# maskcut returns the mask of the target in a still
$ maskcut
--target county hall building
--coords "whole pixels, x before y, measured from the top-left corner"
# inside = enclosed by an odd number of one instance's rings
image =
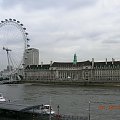
[[[92,61],[89,61],[77,62],[77,58],[76,54],[74,54],[74,58],[73,62],[54,62],[49,64],[45,64],[41,63],[41,65],[28,65],[25,70],[25,79],[26,81],[37,82],[51,82],[58,83],[56,82],[67,83],[104,83],[112,83],[116,82],[119,83],[120,81],[120,61],[115,61],[113,58],[112,61],[107,61],[107,59],[106,58],[105,62],[95,62],[93,58]]]

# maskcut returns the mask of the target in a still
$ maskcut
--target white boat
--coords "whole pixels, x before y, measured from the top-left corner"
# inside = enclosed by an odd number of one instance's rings
[[[46,114],[51,114],[51,115],[55,114],[55,110],[54,112],[52,108],[50,105],[43,105],[41,108],[41,113]]]
[[[44,104],[41,105],[38,107],[34,109],[34,113],[38,114],[49,115],[54,115],[55,114],[55,110],[54,112],[50,105],[42,105]],[[31,109],[29,110],[27,111],[31,113],[33,112],[33,109]],[[50,109],[51,107],[51,111]]]
[[[5,102],[6,101],[1,92],[0,94],[0,102]]]

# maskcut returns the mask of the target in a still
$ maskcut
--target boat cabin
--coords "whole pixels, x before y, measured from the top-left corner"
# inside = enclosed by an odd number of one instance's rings
[[[0,102],[5,102],[6,101],[1,92],[0,94]]]

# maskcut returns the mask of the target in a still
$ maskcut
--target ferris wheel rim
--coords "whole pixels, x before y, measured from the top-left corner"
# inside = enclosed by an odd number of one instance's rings
[[[24,40],[24,53],[25,51],[25,50],[29,48],[31,46],[27,43],[31,40],[28,38],[28,33],[26,31],[26,27],[24,27],[24,26],[21,22],[16,20],[17,19],[13,19],[9,18],[10,19],[5,19],[5,21],[1,21],[0,24],[0,28],[7,25],[10,25],[10,22],[12,26],[13,25],[17,27],[21,32],[23,36]]]
[[[25,57],[24,59],[25,51],[25,50],[29,48],[31,46],[27,43],[31,40],[28,38],[28,33],[26,31],[26,27],[24,27],[24,25],[19,21],[18,20],[9,18],[10,19],[5,19],[5,20],[0,22],[0,28],[1,28],[8,25],[12,25],[16,27],[18,30],[19,28],[19,30],[21,33],[23,37],[24,42],[24,46],[22,56],[23,54],[22,62],[23,60],[22,64],[23,68],[24,68],[24,61]],[[18,66],[20,66],[19,64]],[[4,47],[4,46],[3,45],[3,47]],[[20,64],[21,64],[21,63],[20,62]]]

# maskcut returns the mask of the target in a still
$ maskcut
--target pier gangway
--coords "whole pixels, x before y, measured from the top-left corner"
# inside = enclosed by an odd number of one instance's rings
[[[56,120],[88,120],[88,117],[86,116],[79,116],[67,115],[60,115],[60,118]]]
[[[17,104],[10,102],[0,102],[0,120],[88,120],[88,117],[84,116],[75,116],[59,114],[60,115],[56,114],[51,114],[41,112],[43,111],[39,111],[43,106],[43,104],[37,105],[33,105],[21,104]]]

